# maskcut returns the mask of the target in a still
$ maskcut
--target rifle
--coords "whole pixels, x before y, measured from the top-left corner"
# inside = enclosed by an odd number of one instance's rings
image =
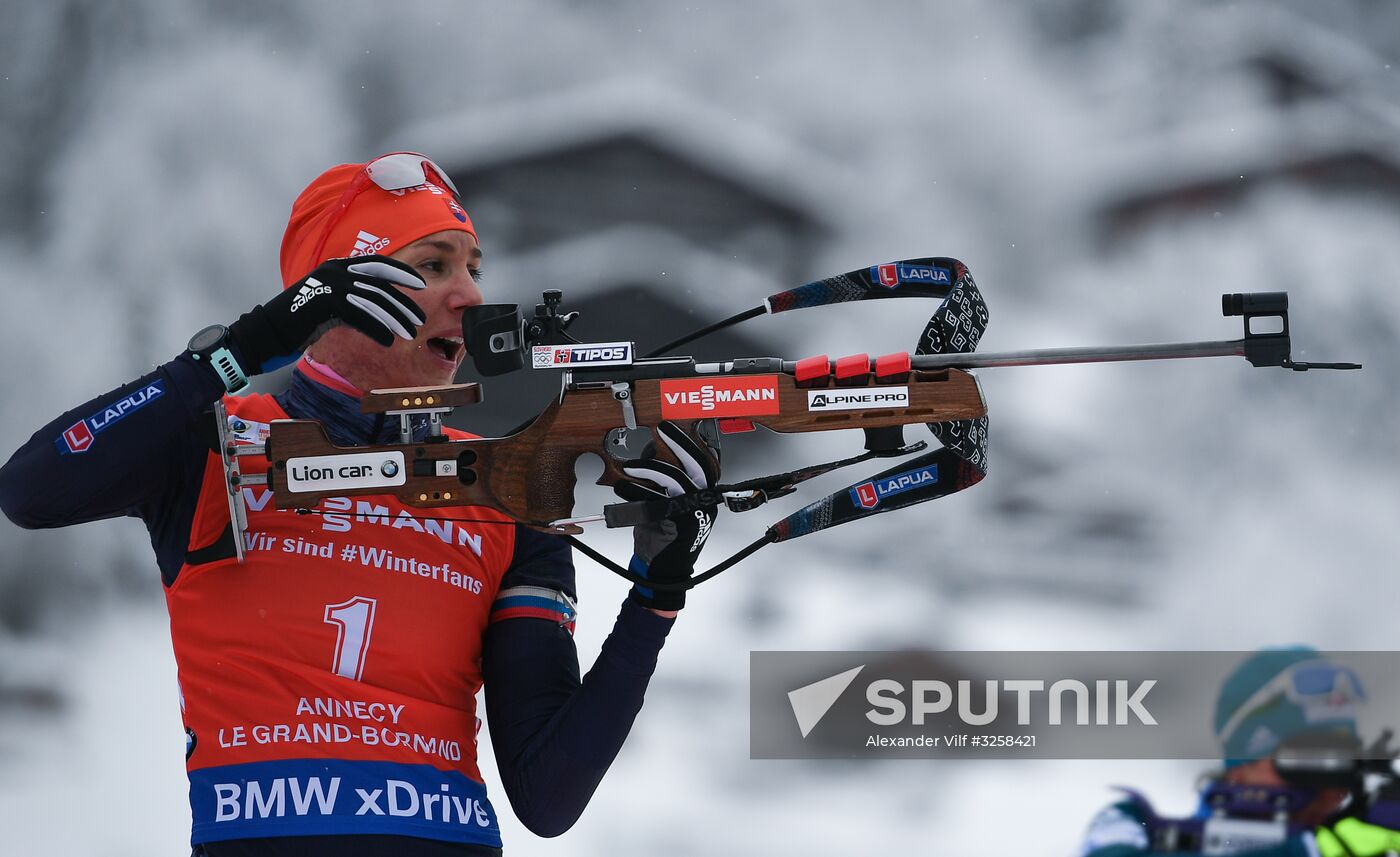
[[[391,494],[406,505],[428,509],[468,506],[491,508],[537,530],[565,535],[582,552],[629,581],[641,579],[577,539],[583,524],[601,522],[610,527],[634,526],[702,505],[724,505],[733,512],[751,511],[821,474],[874,459],[901,458],[900,463],[821,498],[770,526],[760,538],[704,573],[678,584],[646,583],[654,588],[688,589],[716,575],[764,546],[949,495],[977,484],[987,475],[987,409],[973,368],[1232,356],[1242,356],[1253,365],[1295,369],[1360,369],[1359,364],[1294,362],[1291,356],[1286,292],[1224,295],[1223,313],[1244,318],[1244,337],[1236,340],[974,354],[990,316],[967,266],[952,257],[925,257],[862,268],[771,295],[763,303],[637,357],[634,342],[582,343],[566,332],[580,314],[561,312],[562,291],[548,290],[528,321],[514,304],[482,304],[463,313],[464,342],[480,374],[491,377],[523,369],[528,358],[532,371],[561,371],[561,392],[537,417],[502,438],[450,439],[441,421],[452,409],[481,402],[479,383],[371,391],[362,399],[362,411],[398,418],[399,442],[348,448],[333,445],[315,420],[275,421],[264,444],[236,444],[221,403],[215,410],[237,557],[243,561],[246,514],[242,487],[268,484],[277,509],[313,512],[325,498],[372,494]],[[728,484],[678,498],[611,504],[598,515],[572,517],[576,461],[584,454],[599,454],[605,466],[599,485],[612,486],[623,480],[629,434],[651,429],[665,419],[712,448],[722,435],[752,431],[760,426],[779,433],[862,429],[865,452],[832,462]],[[687,343],[757,316],[847,302],[906,298],[940,299],[913,352],[795,360],[758,356],[710,363],[665,354]],[[905,442],[904,426],[925,423],[941,446],[926,453],[927,441]],[[241,461],[250,458],[266,465],[266,472],[244,472]],[[427,420],[427,438],[414,442],[414,424]],[[501,523],[493,519],[436,518],[464,522]]]
[[[1357,817],[1368,823],[1400,831],[1400,776],[1395,769],[1397,751],[1390,746],[1394,730],[1387,729],[1363,752],[1361,740],[1351,736],[1321,733],[1300,735],[1284,743],[1272,756],[1275,768],[1287,785],[1274,787],[1211,782],[1204,790],[1201,801],[1207,812],[1186,818],[1168,818],[1157,815],[1148,800],[1136,790],[1122,788],[1146,827],[1154,853],[1188,852],[1210,854],[1230,854],[1278,845],[1288,837],[1311,829],[1293,820],[1324,789],[1347,791],[1351,799],[1326,823],[1333,824],[1345,817]]]

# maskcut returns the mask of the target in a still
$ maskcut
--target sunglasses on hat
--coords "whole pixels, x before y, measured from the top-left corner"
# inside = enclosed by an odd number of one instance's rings
[[[326,243],[357,197],[372,185],[388,192],[400,192],[428,185],[434,185],[451,193],[454,200],[460,205],[460,193],[445,171],[425,155],[411,152],[399,152],[381,156],[364,165],[341,196],[316,248],[315,256],[319,259],[323,253]]]
[[[1318,660],[1300,662],[1284,670],[1260,688],[1238,708],[1220,732],[1220,741],[1225,744],[1245,720],[1282,698],[1300,707],[1309,721],[1354,717],[1354,706],[1366,698],[1362,684],[1353,669]]]
[[[366,164],[361,174],[382,189],[388,191],[400,191],[430,183],[435,183],[452,193],[454,197],[460,198],[459,192],[444,170],[424,155],[417,153],[404,152],[384,155]],[[351,187],[358,193],[363,187],[355,189],[355,184],[360,183],[359,178]]]

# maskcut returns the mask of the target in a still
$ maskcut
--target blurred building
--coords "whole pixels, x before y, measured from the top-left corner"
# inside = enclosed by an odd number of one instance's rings
[[[483,235],[488,299],[520,303],[526,316],[543,289],[564,289],[566,308],[582,314],[570,332],[582,341],[636,340],[641,352],[757,304],[764,296],[829,273],[812,269],[816,249],[834,232],[825,214],[840,199],[840,169],[818,161],[796,141],[722,111],[682,91],[649,82],[622,81],[509,103],[493,110],[478,107],[394,135],[402,147],[431,153],[451,175]],[[472,424],[476,432],[502,433],[539,410],[557,388],[554,373],[520,373],[484,383],[493,408]],[[727,331],[687,347],[685,353],[705,358],[782,354],[783,343],[758,338],[750,327]]]
[[[1400,207],[1400,101],[1387,81],[1387,63],[1355,39],[1271,4],[1247,3],[1183,7],[1164,30],[1144,28],[1130,44],[1114,43],[1112,52],[1141,51],[1147,58],[1144,79],[1126,81],[1108,96],[1121,120],[1122,135],[1103,141],[1103,160],[1095,167],[1093,217],[1110,246],[1163,218],[1215,214],[1264,187],[1286,182],[1315,192],[1381,199]]]

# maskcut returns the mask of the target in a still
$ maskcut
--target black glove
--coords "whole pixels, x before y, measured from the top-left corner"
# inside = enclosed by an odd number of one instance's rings
[[[411,341],[426,318],[416,303],[395,289],[395,285],[419,291],[427,286],[408,265],[384,256],[372,255],[328,260],[275,298],[243,315],[228,328],[249,375],[270,371],[295,357],[329,329],[346,323],[387,348],[396,336]]]
[[[670,517],[654,523],[634,527],[634,555],[629,567],[634,573],[659,583],[683,582],[692,575],[697,558],[710,533],[718,511],[717,505],[696,502],[673,511]],[[676,455],[681,467],[650,457],[640,458],[622,467],[623,472],[635,481],[618,483],[614,491],[625,500],[649,500],[686,495],[715,485],[718,481],[718,450],[712,447],[708,451],[670,422],[660,422],[656,428],[656,435]],[[640,605],[659,610],[679,610],[685,605],[685,590],[660,591],[638,584],[633,587],[630,597]]]

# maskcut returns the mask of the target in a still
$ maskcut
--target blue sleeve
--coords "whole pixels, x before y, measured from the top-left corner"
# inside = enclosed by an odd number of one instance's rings
[[[675,620],[661,617],[630,601],[625,601],[613,629],[589,673],[582,679],[572,635],[560,623],[540,618],[513,618],[489,626],[482,657],[487,718],[503,787],[517,817],[530,830],[540,836],[558,836],[575,824],[624,742],[639,711],[660,650]],[[567,592],[573,597],[573,571],[567,543],[558,538],[536,534],[517,546],[517,559],[506,579],[513,585],[559,586],[560,560],[568,563]]]
[[[565,538],[540,532],[518,524],[515,528],[515,545],[511,563],[502,578],[499,589],[503,590],[520,586],[534,586],[550,588],[563,592],[573,601],[577,598],[571,548]]]
[[[51,528],[122,516],[140,517],[147,523],[163,574],[170,583],[182,563],[195,503],[179,500],[198,493],[209,445],[194,428],[194,423],[225,391],[214,372],[182,355],[146,375],[74,408],[42,427],[0,469],[0,509],[13,523],[26,528]]]

